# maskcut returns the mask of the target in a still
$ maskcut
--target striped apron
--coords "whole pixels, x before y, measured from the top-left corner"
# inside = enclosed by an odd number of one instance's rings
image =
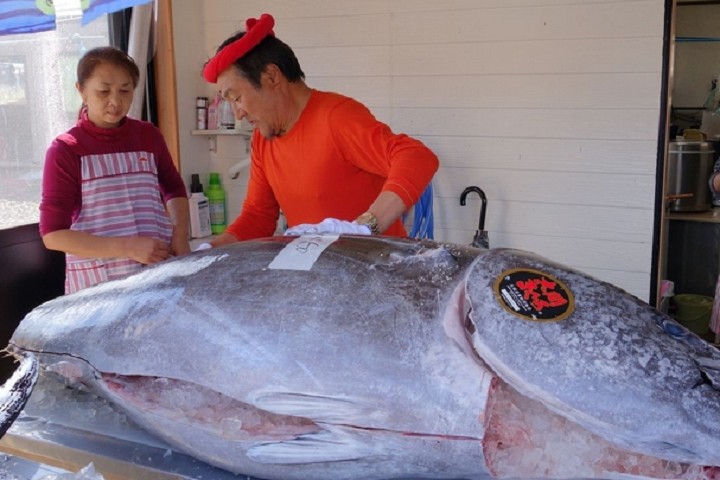
[[[172,224],[166,212],[161,196],[154,154],[147,152],[126,152],[120,153],[81,156],[80,160],[81,188],[82,198],[80,212],[71,229],[99,236],[111,237],[128,236],[143,236],[156,238],[169,243],[172,237]],[[140,270],[143,265],[127,257],[96,259],[67,254],[65,292],[71,293],[105,281],[125,277]]]

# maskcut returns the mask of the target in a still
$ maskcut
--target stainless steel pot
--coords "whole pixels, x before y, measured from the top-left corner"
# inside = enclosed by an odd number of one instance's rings
[[[712,142],[684,141],[672,141],[669,145],[667,194],[670,199],[670,211],[679,212],[699,212],[711,209],[712,205],[712,195],[708,184],[709,178],[713,171],[714,159],[714,147]]]

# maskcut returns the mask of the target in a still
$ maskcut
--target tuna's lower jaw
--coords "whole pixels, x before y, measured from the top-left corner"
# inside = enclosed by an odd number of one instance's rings
[[[496,478],[606,478],[627,475],[642,478],[675,479],[702,479],[719,478],[716,470],[669,461],[620,449],[561,416],[550,411],[539,403],[522,396],[498,379],[494,386],[488,411],[485,437],[482,446],[488,468]],[[324,431],[323,427],[306,418],[270,413],[198,385],[168,378],[102,374],[102,379],[107,390],[132,407],[180,424],[192,425],[231,441],[246,442],[278,442]],[[443,441],[471,441],[480,443],[480,439],[470,437],[412,432],[399,432],[344,425],[350,428],[376,433]]]

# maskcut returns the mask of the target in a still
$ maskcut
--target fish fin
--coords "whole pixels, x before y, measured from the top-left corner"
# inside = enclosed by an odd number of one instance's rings
[[[253,397],[253,404],[259,408],[275,413],[285,415],[307,418],[317,422],[335,424],[352,424],[372,416],[377,417],[377,409],[365,404],[362,400],[346,397],[332,397],[308,394],[287,392],[260,392]]]
[[[709,383],[714,390],[720,390],[720,359],[700,358],[695,360],[702,375],[706,383]]]
[[[249,448],[247,452],[248,458],[263,464],[300,464],[318,462],[327,462],[357,460],[366,457],[371,453],[369,447],[357,441],[350,436],[330,426],[329,429],[316,433],[302,435],[292,440],[275,442],[267,442]]]

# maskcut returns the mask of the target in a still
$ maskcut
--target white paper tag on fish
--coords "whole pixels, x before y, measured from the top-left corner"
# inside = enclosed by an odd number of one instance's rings
[[[322,252],[339,238],[339,235],[303,235],[289,243],[273,260],[268,267],[269,269],[288,270],[297,270],[310,271]]]

